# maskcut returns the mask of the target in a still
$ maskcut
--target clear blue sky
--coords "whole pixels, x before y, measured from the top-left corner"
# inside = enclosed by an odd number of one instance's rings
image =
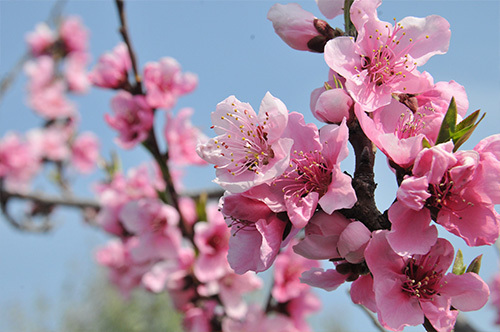
[[[315,122],[309,110],[309,92],[323,84],[327,77],[328,69],[321,55],[292,50],[275,35],[271,24],[266,18],[267,12],[275,1],[142,1],[130,1],[126,6],[132,40],[142,67],[147,61],[156,61],[164,56],[174,56],[185,69],[199,74],[199,88],[191,95],[180,100],[177,108],[188,106],[195,108],[196,116],[192,121],[210,135],[210,113],[218,102],[233,94],[240,100],[249,102],[257,109],[263,96],[269,91],[284,102],[290,110],[302,112],[308,122]],[[391,21],[393,17],[441,15],[451,23],[452,37],[448,54],[434,57],[422,68],[432,74],[436,82],[454,80],[465,86],[469,97],[471,111],[481,109],[488,113],[486,118],[464,148],[472,148],[481,138],[499,132],[500,114],[500,4],[496,1],[392,1],[383,2],[379,15],[382,20]],[[40,293],[52,299],[55,309],[65,281],[80,282],[95,272],[92,254],[96,245],[106,240],[102,234],[84,225],[76,214],[65,212],[55,216],[60,226],[49,235],[30,235],[17,233],[0,220],[0,332],[4,327],[2,314],[15,301],[29,308]],[[0,1],[0,76],[9,70],[25,51],[24,34],[47,17],[53,1]],[[91,32],[90,45],[94,63],[100,53],[112,49],[121,39],[117,32],[118,22],[114,1],[69,1],[63,13],[80,15]],[[109,103],[112,93],[94,88],[88,96],[75,98],[82,116],[81,130],[95,130],[102,138],[102,151],[105,156],[117,148],[113,142],[114,134],[103,121],[103,114],[109,111]],[[26,106],[24,100],[25,77],[20,77],[0,105],[0,137],[10,130],[23,131],[42,123]],[[325,301],[320,317],[347,318],[342,324],[350,331],[371,329],[362,312],[346,301],[346,287],[332,293],[318,292]],[[378,153],[376,170],[378,183],[377,198],[380,209],[386,209],[393,199],[396,188],[394,177],[387,170],[385,158]],[[490,248],[467,248],[463,241],[454,241],[456,249],[461,248],[467,261],[484,252],[482,275],[487,281],[498,268],[498,255]],[[212,188],[213,168],[193,169],[184,177],[187,189]],[[487,307],[470,317],[483,331],[491,331],[495,313]],[[126,169],[149,158],[137,147],[131,151],[119,151]],[[90,184],[100,178],[100,173],[76,181],[77,192],[83,196],[91,196]],[[323,19],[313,0],[298,2],[306,9]],[[344,162],[346,170],[352,171],[352,158]],[[336,19],[329,24],[342,27],[342,20]],[[45,190],[41,183],[34,189]]]

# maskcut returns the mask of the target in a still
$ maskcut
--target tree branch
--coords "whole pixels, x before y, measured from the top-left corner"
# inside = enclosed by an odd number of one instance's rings
[[[142,88],[141,77],[138,70],[137,60],[136,55],[134,50],[129,36],[128,29],[127,21],[124,8],[124,0],[115,0],[118,11],[120,22],[120,26],[119,31],[123,39],[127,46],[131,60],[135,81],[134,94],[143,94]]]
[[[355,205],[350,209],[343,209],[338,211],[346,217],[361,221],[368,229],[372,231],[380,229],[390,229],[390,223],[386,214],[382,214],[378,209],[375,202],[375,197],[374,193],[376,188],[376,184],[374,180],[374,174],[375,152],[373,144],[367,137],[362,130],[358,121],[355,119],[349,122],[349,141],[353,147],[355,154],[355,169],[354,176],[352,180],[352,185],[356,193],[357,201]]]

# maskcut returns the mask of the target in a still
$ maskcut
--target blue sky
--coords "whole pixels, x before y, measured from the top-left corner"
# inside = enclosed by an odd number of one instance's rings
[[[126,7],[132,39],[141,68],[147,61],[156,61],[165,56],[175,57],[185,70],[199,74],[199,87],[193,94],[180,99],[176,109],[187,106],[195,108],[194,123],[210,136],[210,113],[218,103],[230,95],[251,103],[256,110],[267,90],[282,100],[290,110],[302,112],[308,122],[316,122],[309,111],[309,97],[312,90],[322,85],[327,78],[328,69],[321,55],[292,50],[275,35],[271,23],[266,19],[267,11],[276,1],[161,1],[135,0],[127,3]],[[393,17],[440,15],[450,21],[452,36],[449,53],[433,57],[422,69],[431,73],[436,82],[454,80],[465,86],[470,102],[470,112],[480,108],[487,113],[486,118],[464,148],[471,148],[482,138],[498,132],[500,118],[500,3],[496,1],[393,1],[383,1],[379,14],[381,19],[391,21]],[[0,313],[14,302],[29,306],[40,293],[57,301],[66,280],[83,280],[94,272],[92,254],[96,245],[105,242],[105,236],[83,224],[78,215],[66,210],[56,216],[58,227],[49,235],[19,234],[0,221]],[[47,17],[53,1],[0,1],[0,76],[9,70],[25,51],[24,34]],[[78,14],[91,32],[90,45],[94,63],[99,55],[115,46],[119,41],[117,12],[113,1],[70,1],[65,6],[64,14]],[[109,101],[113,93],[93,88],[88,96],[75,98],[81,113],[81,130],[95,130],[102,138],[102,153],[107,157],[112,150],[119,151],[125,169],[149,160],[147,154],[138,148],[121,152],[113,142],[115,135],[103,121],[103,114],[109,112]],[[24,131],[42,123],[24,103],[26,81],[22,74],[0,104],[0,137],[10,130]],[[343,323],[347,330],[357,331],[371,326],[360,311],[346,301],[346,287],[332,293],[318,292],[326,301],[320,317],[336,317],[335,312],[343,311],[341,317],[349,317]],[[386,209],[393,199],[396,188],[395,180],[387,169],[385,157],[380,152],[377,156],[377,200],[380,209]],[[462,240],[454,240],[455,249],[461,248],[467,261],[484,252],[482,275],[487,281],[498,267],[498,256],[492,248],[467,248]],[[188,189],[212,188],[213,168],[190,168],[184,178]],[[491,330],[494,313],[488,308],[469,316],[483,330]],[[100,173],[75,180],[76,192],[87,197],[92,195],[91,184],[100,178]],[[313,0],[298,2],[306,9],[323,19]],[[349,158],[343,164],[348,172],[352,170],[353,160]],[[329,21],[332,26],[342,27],[341,18]],[[45,183],[40,183],[34,189],[46,191]],[[163,119],[160,115],[157,130],[161,131]],[[3,319],[0,314],[0,332]]]

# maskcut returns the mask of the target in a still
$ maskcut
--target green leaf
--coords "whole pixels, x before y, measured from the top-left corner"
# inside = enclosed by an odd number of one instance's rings
[[[463,262],[463,255],[460,249],[457,252],[454,264],[452,269],[452,273],[456,275],[461,275],[465,273],[466,269],[466,268]]]
[[[449,107],[441,125],[436,143],[437,144],[444,143],[450,140],[452,135],[455,131],[456,124],[457,118],[457,111],[456,102],[453,96],[450,102]]]
[[[455,132],[452,136],[452,138],[454,142],[454,152],[457,151],[460,146],[468,140],[478,125],[484,118],[486,114],[485,112],[480,119],[474,124],[469,125],[466,127]],[[479,114],[479,110],[470,115],[475,115],[475,120]],[[463,122],[467,120],[470,116],[469,117],[465,119],[458,125],[457,124],[457,129]]]
[[[206,206],[208,197],[206,193],[204,192],[202,192],[196,201],[196,210],[199,222],[200,221],[207,221]]]
[[[481,266],[482,254],[478,256],[470,263],[470,264],[467,269],[466,272],[473,272],[477,274],[479,274],[479,271]]]
[[[422,147],[425,148],[430,148],[432,147],[429,141],[424,137],[422,141]]]
[[[456,132],[457,132],[468,127],[472,126],[476,121],[479,116],[480,110],[477,110],[474,112],[457,124],[456,128]]]

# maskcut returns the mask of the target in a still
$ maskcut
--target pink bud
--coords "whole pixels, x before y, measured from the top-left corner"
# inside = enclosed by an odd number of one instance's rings
[[[298,50],[309,50],[308,43],[311,39],[319,35],[319,33],[314,25],[315,16],[311,13],[302,9],[301,6],[295,3],[285,4],[287,5],[277,4],[273,5],[269,11],[267,17],[273,24],[276,33],[291,47]]]
[[[311,94],[311,109],[315,117],[322,122],[340,124],[344,117],[349,120],[349,114],[354,102],[344,89],[334,89],[326,90],[323,88],[315,89]]]

